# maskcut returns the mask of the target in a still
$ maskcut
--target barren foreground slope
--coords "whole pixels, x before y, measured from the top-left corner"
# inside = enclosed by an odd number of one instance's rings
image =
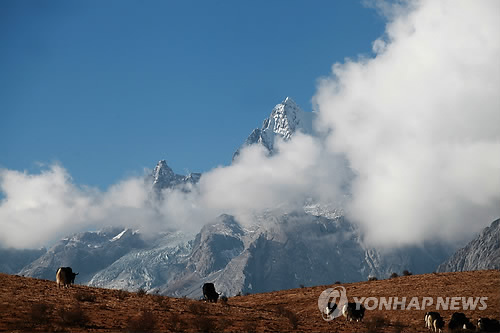
[[[210,331],[305,331],[328,332],[365,332],[369,331],[392,332],[428,332],[422,323],[425,311],[435,311],[435,305],[419,310],[378,310],[366,311],[364,322],[347,322],[341,317],[328,322],[323,320],[317,305],[318,298],[323,290],[336,285],[302,288],[269,293],[232,297],[227,302],[211,303],[186,299],[172,298],[76,285],[66,289],[58,289],[55,282],[4,274],[0,274],[0,331],[60,331],[83,332],[154,331],[185,331],[189,332]],[[423,297],[432,297],[436,303],[437,297],[487,297],[485,310],[465,310],[460,307],[459,312],[463,312],[475,321],[480,317],[500,318],[500,270],[483,271],[429,274],[399,277],[387,280],[361,282],[341,285],[345,287],[350,302],[355,297],[407,297],[407,306],[411,298],[417,296],[421,306]],[[439,311],[447,322],[456,310]]]

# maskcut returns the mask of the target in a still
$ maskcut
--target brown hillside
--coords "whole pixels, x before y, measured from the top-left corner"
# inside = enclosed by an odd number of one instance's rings
[[[317,306],[317,300],[323,290],[334,285],[304,288],[229,298],[227,305],[220,302],[216,304],[186,299],[172,298],[76,285],[67,289],[58,289],[54,281],[43,280],[0,274],[0,331],[61,331],[84,332],[151,331],[163,332],[170,331],[198,332],[203,331],[258,331],[365,332],[369,331],[392,332],[428,332],[424,327],[423,319],[425,311],[435,311],[435,307],[419,310],[375,310],[366,312],[364,322],[347,322],[341,317],[329,322],[323,320]],[[484,311],[459,310],[475,321],[480,317],[500,318],[500,270],[482,271],[405,276],[387,280],[343,284],[351,302],[353,296],[360,297],[380,296],[391,297],[434,297],[488,297]],[[439,311],[447,323],[454,311]]]

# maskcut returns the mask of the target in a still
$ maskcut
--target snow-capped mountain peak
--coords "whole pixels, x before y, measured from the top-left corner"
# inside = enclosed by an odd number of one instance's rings
[[[310,133],[312,128],[312,120],[309,113],[304,112],[289,96],[281,103],[276,105],[273,109],[269,118],[264,121],[263,131],[269,130],[283,137],[283,139],[288,140],[294,134],[296,130],[302,130],[303,132]]]
[[[160,160],[153,170],[151,175],[152,179],[152,187],[159,191],[166,188],[171,188],[179,186],[184,186],[188,184],[194,184],[198,182],[201,176],[201,173],[191,173],[186,176],[177,174],[170,168],[165,160]],[[185,187],[184,190],[188,190]]]
[[[153,185],[160,183],[170,183],[175,177],[175,175],[172,169],[170,168],[165,160],[160,160],[154,169],[152,174],[153,178]]]
[[[273,108],[269,117],[265,119],[261,129],[254,129],[245,142],[233,155],[233,161],[239,154],[242,147],[254,144],[261,144],[266,147],[270,154],[274,154],[274,143],[276,136],[284,140],[289,140],[298,131],[308,134],[312,134],[313,112],[304,112],[290,97],[286,97],[282,102],[278,104]]]

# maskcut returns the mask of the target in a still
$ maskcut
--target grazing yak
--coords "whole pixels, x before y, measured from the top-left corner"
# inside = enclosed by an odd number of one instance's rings
[[[478,331],[483,332],[500,332],[500,325],[499,321],[495,319],[483,318],[479,318],[477,322],[477,327]]]
[[[475,330],[475,327],[465,315],[464,313],[455,312],[452,316],[448,325],[449,332],[450,331],[452,331],[462,329]]]
[[[349,321],[350,321],[354,320],[359,322],[363,320],[365,309],[363,305],[359,303],[353,302],[349,302],[344,305],[342,309],[342,315],[347,318],[345,319]]]
[[[75,278],[79,273],[73,273],[72,268],[70,267],[60,267],[57,271],[56,276],[56,280],[59,288],[61,284],[65,287],[69,286],[72,284],[74,284]]]
[[[437,332],[442,332],[442,331],[444,327],[444,321],[440,314],[437,312],[427,312],[425,315],[424,319],[425,323],[425,327],[426,327],[432,331]]]
[[[203,295],[204,299],[210,302],[215,302],[216,304],[219,297],[219,294],[216,292],[215,287],[213,283],[205,283],[203,286]]]
[[[337,309],[337,305],[334,301],[333,303],[329,301],[324,311],[324,313],[329,319],[331,315],[332,316],[333,312]],[[330,318],[332,319],[334,318]]]

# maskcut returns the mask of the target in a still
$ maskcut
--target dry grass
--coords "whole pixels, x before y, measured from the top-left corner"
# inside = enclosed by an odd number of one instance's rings
[[[279,305],[278,307],[277,305],[277,310],[278,314],[288,319],[292,329],[294,330],[297,329],[299,321],[295,313],[290,310],[285,308],[283,305]]]
[[[382,332],[390,326],[390,324],[384,317],[380,316],[374,316],[363,322],[366,326],[366,331],[369,333],[375,333]]]
[[[84,312],[81,308],[78,303],[72,305],[68,308],[63,307],[58,310],[58,314],[61,320],[62,325],[66,327],[71,327],[76,326],[85,327],[89,322],[89,318]]]
[[[139,331],[176,332],[224,331],[229,332],[297,331],[330,332],[429,332],[422,323],[425,312],[434,309],[406,310],[366,310],[363,322],[346,322],[343,317],[327,322],[322,319],[317,304],[318,297],[323,290],[335,285],[300,288],[275,292],[228,298],[228,302],[210,303],[186,299],[145,294],[141,296],[136,293],[75,285],[70,288],[58,289],[55,282],[4,274],[0,274],[0,331],[33,331],[110,332]],[[425,296],[432,297],[488,297],[485,311],[459,310],[475,321],[480,317],[500,318],[500,271],[478,271],[476,272],[444,273],[404,276],[393,279],[344,284],[350,302],[355,297],[410,297],[417,296],[421,299]],[[453,312],[440,310],[441,314],[447,323]]]
[[[130,318],[127,325],[126,331],[131,333],[142,332],[153,332],[155,329],[157,320],[155,316],[152,311],[146,310],[142,310],[139,314],[135,316]]]
[[[35,326],[47,324],[49,322],[49,318],[50,314],[53,310],[53,306],[54,305],[41,302],[42,303],[36,303],[31,306],[31,311],[29,312],[29,316],[31,320],[32,325]]]
[[[90,292],[86,291],[80,291],[76,293],[75,294],[75,299],[80,302],[95,302],[96,300],[96,295]]]
[[[124,290],[117,290],[116,293],[116,297],[120,300],[125,300],[128,296],[129,298],[130,293]]]

